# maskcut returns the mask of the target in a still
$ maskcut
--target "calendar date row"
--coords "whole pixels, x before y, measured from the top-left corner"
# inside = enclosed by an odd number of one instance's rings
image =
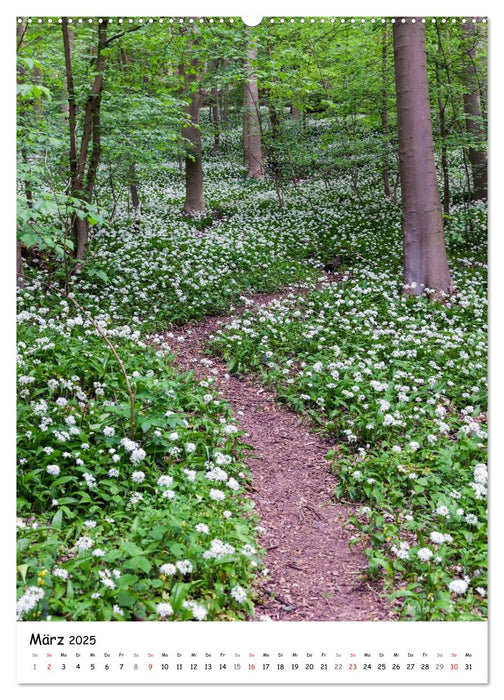
[[[278,663],[178,663],[143,664],[139,663],[83,663],[63,663],[51,662],[49,663],[33,663],[33,670],[60,671],[78,671],[82,670],[89,671],[103,670],[124,671],[189,671],[194,672],[207,671],[277,671],[376,671],[445,671],[472,670],[472,663],[461,664],[457,663],[408,663],[404,664],[394,663],[389,664],[385,663]]]

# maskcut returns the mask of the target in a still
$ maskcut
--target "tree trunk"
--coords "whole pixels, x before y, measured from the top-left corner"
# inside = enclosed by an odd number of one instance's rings
[[[212,119],[213,123],[214,143],[212,150],[213,154],[218,154],[220,150],[220,122],[219,99],[219,91],[215,86],[212,90]]]
[[[272,101],[268,101],[268,109],[269,113],[272,132],[272,138],[275,140],[279,137],[281,122],[277,110]]]
[[[454,292],[447,261],[440,201],[435,168],[425,49],[425,30],[420,17],[413,23],[409,17],[404,24],[399,17],[393,27],[395,76],[398,118],[398,128],[403,230],[403,291],[407,294],[418,295],[428,290],[429,295],[437,297]]]
[[[189,142],[186,146],[185,169],[186,193],[183,211],[185,215],[192,216],[205,213],[203,182],[201,134],[199,127],[200,102],[199,85],[199,76],[200,64],[198,58],[191,60],[192,70],[189,74],[183,71],[185,80],[185,90],[191,101],[187,109],[191,122],[182,129],[182,136]]]
[[[293,119],[297,121],[298,120],[300,119],[301,115],[301,113],[299,109],[293,105],[292,105],[290,109],[291,114]]]
[[[70,60],[73,53],[74,41],[74,35],[73,26],[66,24],[66,28],[64,35],[64,42],[67,41],[69,45],[64,46],[65,58],[65,62],[66,64],[67,54]],[[61,108],[64,115],[69,115],[69,102],[70,104],[69,96],[67,91],[67,87],[63,84],[62,97],[62,104]],[[65,34],[66,32],[66,40],[65,38]]]
[[[23,288],[25,283],[22,255],[22,251],[23,245],[21,240],[17,239],[16,244],[16,252],[17,256],[16,269],[16,283],[18,288]],[[22,46],[26,29],[24,22],[24,17],[20,17],[21,22],[17,24],[17,52],[19,52]],[[33,204],[33,200],[30,182],[25,179],[24,184],[25,194],[28,207],[32,208]],[[18,83],[22,82],[25,76],[25,71],[21,66],[18,70],[17,81]],[[23,161],[26,165],[28,162],[28,158],[26,148],[22,146],[21,150]]]
[[[18,238],[16,247],[17,249],[17,256],[16,279],[16,283],[18,288],[23,288],[25,283],[24,279],[24,275],[22,255],[22,242]]]
[[[249,31],[248,35],[247,54],[245,65],[246,71],[246,78],[244,88],[244,152],[248,178],[260,179],[264,179],[264,170],[261,140],[261,131],[258,88],[257,81],[257,77],[254,72],[253,62],[257,60],[257,47],[254,43],[251,35]]]
[[[468,150],[469,159],[471,166],[473,185],[472,200],[487,200],[487,156],[482,147],[485,141],[485,131],[481,108],[480,95],[475,64],[477,36],[476,26],[469,21],[461,25],[467,40],[467,47],[464,64],[463,75],[466,91],[463,95],[463,101],[466,125],[466,129],[471,138],[472,144]]]
[[[89,237],[89,227],[87,219],[81,219],[76,215],[73,220],[72,230],[74,238],[74,256],[78,263],[75,269],[79,269],[80,265],[85,258],[87,245]]]
[[[383,137],[382,166],[382,175],[385,195],[388,199],[392,199],[390,180],[389,157],[389,124],[388,101],[388,43],[389,37],[387,24],[385,24],[382,42],[382,102],[381,117]]]
[[[135,210],[139,210],[140,206],[140,201],[138,193],[138,181],[137,177],[135,164],[131,163],[129,167],[128,172],[129,186],[132,204]]]
[[[72,65],[71,44],[67,17],[62,17],[62,25],[67,88],[69,108],[69,125],[70,147],[69,154],[71,195],[89,204],[92,199],[100,156],[101,142],[100,114],[101,110],[101,96],[103,88],[103,76],[105,61],[103,50],[106,46],[106,38],[107,24],[104,20],[98,27],[98,35],[97,52],[94,81],[86,103],[83,120],[83,131],[79,148],[77,148],[76,127],[76,104]],[[81,219],[75,215],[72,224],[72,230],[74,242],[74,255],[78,262],[76,270],[85,257],[89,234],[89,225],[87,219]]]
[[[450,214],[450,188],[449,179],[448,160],[446,140],[447,136],[446,117],[446,105],[443,100],[441,88],[440,73],[439,63],[436,59],[436,83],[440,130],[441,148],[441,163],[443,182],[443,214],[448,218]]]
[[[135,163],[131,163],[128,170],[129,187],[132,205],[134,210],[134,221],[133,230],[140,231],[141,209],[141,204],[138,192],[138,180]]]
[[[71,33],[68,23],[68,18],[62,17],[62,24],[66,79],[66,87],[68,103],[69,127],[69,145],[70,159],[69,157],[71,188],[74,189],[77,157],[76,132],[76,101],[74,84],[73,79],[72,58],[73,44],[73,30]]]

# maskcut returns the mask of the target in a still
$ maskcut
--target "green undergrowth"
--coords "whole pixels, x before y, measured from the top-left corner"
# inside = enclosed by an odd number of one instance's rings
[[[255,535],[256,520],[251,501],[244,496],[250,477],[244,462],[246,446],[211,382],[197,382],[193,375],[175,371],[170,355],[141,341],[137,332],[125,327],[107,333],[117,347],[135,395],[134,426],[125,381],[116,359],[89,321],[69,304],[34,287],[23,292],[19,320],[18,350],[20,398],[18,420],[18,618],[59,620],[208,619],[243,619],[254,612],[248,591],[260,564]]]
[[[484,617],[485,557],[485,459],[483,454],[485,397],[484,207],[472,207],[469,238],[466,206],[453,207],[448,236],[460,295],[443,306],[400,297],[401,231],[399,208],[381,195],[374,167],[360,171],[358,197],[351,179],[343,174],[333,188],[316,177],[282,183],[282,202],[271,180],[250,182],[224,158],[213,158],[205,168],[205,196],[209,213],[197,221],[181,215],[185,184],[173,162],[138,173],[143,217],[136,227],[124,201],[118,201],[114,220],[94,226],[85,264],[69,284],[72,295],[84,312],[64,297],[65,267],[54,252],[32,250],[26,266],[26,287],[18,293],[18,619],[46,620],[232,620],[253,617],[255,579],[262,571],[253,502],[247,494],[246,447],[213,383],[178,371],[172,357],[181,342],[179,327],[187,321],[230,311],[257,292],[279,290],[294,283],[313,293],[288,295],[227,328],[213,347],[225,355],[233,372],[259,372],[300,415],[307,415],[340,446],[334,460],[339,476],[339,495],[366,504],[357,521],[369,543],[370,573],[387,576],[395,594],[404,599],[403,616],[415,619],[469,619]],[[96,326],[115,347],[134,394],[133,416],[124,373]],[[431,539],[437,531],[445,538],[441,544]]]
[[[478,620],[486,617],[487,520],[486,411],[486,267],[482,262],[454,259],[452,265],[458,294],[442,304],[401,296],[399,278],[384,267],[356,266],[337,280],[303,297],[291,294],[237,318],[221,330],[213,342],[213,351],[224,355],[231,371],[259,373],[264,383],[274,386],[279,399],[286,402],[301,416],[309,417],[316,428],[333,438],[334,448],[328,453],[338,477],[337,497],[363,504],[353,521],[364,538],[371,576],[384,576],[403,618],[419,620]]]

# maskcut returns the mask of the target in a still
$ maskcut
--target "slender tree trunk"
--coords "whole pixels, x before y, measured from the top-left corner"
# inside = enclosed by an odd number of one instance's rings
[[[388,45],[389,37],[387,24],[385,24],[382,42],[382,100],[381,117],[383,138],[382,165],[382,175],[385,195],[388,199],[392,199],[390,180],[389,157],[389,123],[388,100]]]
[[[223,88],[220,95],[220,122],[227,124],[229,120],[229,95],[227,89]]]
[[[268,103],[268,109],[269,113],[273,139],[276,139],[279,135],[281,122],[276,108],[270,100]]]
[[[403,290],[405,294],[420,295],[427,289],[430,295],[435,297],[453,292],[453,286],[447,262],[440,201],[435,168],[425,49],[425,30],[420,17],[413,23],[409,17],[404,24],[399,17],[393,27],[396,93],[397,99],[399,150],[403,228]]]
[[[16,244],[16,255],[17,259],[16,264],[16,283],[18,288],[23,288],[25,283],[22,254],[23,245],[21,240],[17,239]],[[21,17],[21,22],[17,24],[17,34],[16,38],[17,50],[19,52],[22,46],[26,29],[24,22],[24,17]],[[31,187],[29,181],[25,179],[24,184],[25,194],[28,207],[31,208],[33,204]],[[18,68],[17,81],[19,83],[23,82],[25,75],[25,71],[22,67]],[[29,162],[25,146],[21,150],[23,161],[25,165]]]
[[[247,174],[247,178],[264,179],[264,169],[262,152],[259,101],[257,78],[255,74],[253,64],[257,58],[257,47],[254,42],[252,36],[249,31],[248,35],[247,54],[245,66],[246,70],[246,78],[244,88],[244,147],[245,163],[248,169]]]
[[[67,18],[62,17],[62,25],[67,88],[69,107],[69,125],[70,147],[69,155],[71,192],[74,197],[90,204],[92,199],[100,156],[101,144],[101,128],[100,124],[101,98],[103,87],[103,75],[105,64],[105,59],[103,51],[106,45],[107,22],[103,21],[98,28],[97,54],[94,81],[86,103],[83,120],[83,130],[79,148],[77,147],[76,124],[76,104],[72,64],[71,45]],[[89,234],[89,225],[87,220],[74,216],[72,224],[72,232],[74,240],[74,255],[78,261],[77,268],[85,257]]]
[[[452,109],[453,122],[458,131],[460,122],[458,106],[452,86],[453,84],[451,71],[449,65],[449,61],[444,48],[439,22],[436,26],[439,53],[442,59],[442,65],[447,77],[447,84],[448,92]],[[472,186],[470,169],[468,161],[468,155],[466,147],[462,147],[461,150],[467,194],[465,225],[467,234],[472,226],[469,210],[469,203],[472,199]],[[463,137],[462,131],[461,136]]]
[[[437,97],[439,116],[441,147],[441,163],[443,182],[443,213],[447,219],[450,214],[450,189],[448,163],[447,147],[446,142],[447,135],[446,118],[446,105],[443,99],[441,87],[440,72],[439,62],[436,59],[436,83]]]
[[[138,193],[138,180],[136,170],[135,163],[131,163],[129,167],[128,172],[129,186],[132,204],[135,210],[138,210],[140,207],[140,201]]]
[[[301,113],[299,109],[293,105],[292,105],[290,109],[291,115],[294,120],[299,120],[301,116]]]
[[[68,23],[68,18],[62,17],[62,24],[66,79],[66,87],[68,103],[69,127],[70,177],[72,191],[75,186],[75,178],[77,158],[76,123],[76,100],[73,76],[72,61],[73,39],[73,30],[71,33]]]
[[[16,275],[16,279],[17,287],[23,288],[25,283],[24,276],[23,262],[22,255],[22,242],[18,239],[16,243],[17,256]]]
[[[213,154],[218,154],[220,150],[220,121],[219,98],[219,91],[215,86],[212,90],[212,118],[213,124],[214,142],[212,150]]]
[[[482,146],[485,141],[485,131],[482,114],[479,88],[475,64],[477,36],[477,29],[473,23],[467,22],[461,26],[467,40],[467,47],[464,64],[463,75],[466,90],[463,95],[463,101],[466,125],[466,129],[473,143],[468,150],[469,159],[471,166],[473,185],[473,200],[487,199],[487,156]]]
[[[67,56],[69,59],[71,68],[71,57],[73,53],[74,41],[74,35],[73,26],[66,24],[66,28],[64,34],[64,45],[65,63],[67,66]],[[61,108],[63,115],[69,115],[69,107],[70,101],[67,89],[67,86],[63,85],[62,105]],[[65,41],[69,44],[65,46]],[[75,95],[73,95],[74,100],[75,102]]]
[[[192,69],[190,73],[184,72],[186,94],[190,97],[191,101],[187,109],[191,122],[182,129],[182,136],[189,142],[186,149],[185,166],[186,194],[183,213],[189,216],[197,215],[205,212],[203,180],[201,134],[199,127],[200,104],[199,83],[199,76],[200,66],[199,59],[193,59],[191,63]]]
[[[141,204],[138,192],[138,180],[135,163],[131,163],[128,169],[128,177],[131,200],[134,211],[134,230],[138,231],[140,230],[141,208]]]

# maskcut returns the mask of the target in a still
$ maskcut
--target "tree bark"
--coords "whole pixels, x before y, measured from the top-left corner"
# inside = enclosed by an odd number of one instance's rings
[[[389,199],[392,199],[392,195],[390,181],[389,154],[389,123],[388,100],[388,45],[389,37],[387,24],[385,24],[382,42],[382,100],[381,117],[383,138],[382,147],[382,176],[385,196]]]
[[[76,101],[73,77],[72,61],[73,39],[73,30],[71,33],[68,24],[68,18],[62,17],[62,24],[66,79],[66,85],[68,104],[69,126],[70,171],[71,187],[74,189],[77,158],[76,127]]]
[[[291,115],[294,120],[299,120],[301,116],[301,113],[299,109],[293,105],[292,105],[290,109]]]
[[[199,83],[200,60],[196,58],[191,61],[191,72],[183,70],[185,85],[185,92],[192,99],[186,110],[190,117],[190,123],[182,129],[182,136],[189,142],[186,146],[185,169],[186,193],[183,211],[185,215],[192,216],[204,213],[205,209],[203,181],[201,134],[199,127],[200,104]]]
[[[91,202],[95,185],[101,147],[101,131],[100,124],[101,96],[103,88],[103,75],[105,64],[103,50],[107,44],[106,40],[107,22],[99,23],[95,76],[91,91],[87,99],[83,120],[83,131],[79,148],[77,146],[76,123],[76,102],[73,78],[71,47],[67,18],[63,17],[62,22],[67,90],[69,107],[70,165],[70,183],[72,196],[87,203]],[[77,268],[85,257],[89,234],[89,225],[87,219],[82,219],[75,215],[72,224],[72,231],[74,242],[74,256],[79,262]]]
[[[466,125],[466,129],[471,138],[472,144],[468,150],[468,154],[472,173],[473,185],[472,200],[487,200],[487,156],[481,145],[485,142],[485,131],[482,114],[479,88],[475,64],[477,37],[477,30],[475,25],[469,21],[461,25],[467,41],[463,73],[466,90],[463,95],[463,101]]]
[[[426,289],[431,297],[439,297],[453,292],[453,285],[448,267],[435,165],[428,88],[425,46],[425,30],[420,18],[409,18],[403,23],[398,17],[393,28],[395,74],[398,120],[399,151],[403,229],[403,293],[420,296]]]
[[[247,167],[247,178],[264,179],[264,168],[262,152],[261,135],[261,130],[258,87],[253,65],[257,58],[257,48],[249,31],[248,34],[247,52],[245,64],[246,76],[244,87],[244,121],[243,130],[245,163]]]
[[[129,186],[132,204],[134,209],[139,211],[140,205],[140,201],[138,193],[138,181],[135,164],[131,163],[128,170]]]
[[[74,35],[73,26],[66,24],[66,28],[64,34],[64,45],[65,65],[67,65],[67,55],[70,59],[73,53],[74,41]],[[62,104],[61,108],[64,115],[69,115],[69,96],[67,91],[67,87],[63,86]],[[65,42],[68,44],[65,47]],[[73,95],[74,99],[75,102],[75,95]],[[66,20],[68,18],[63,18]]]

